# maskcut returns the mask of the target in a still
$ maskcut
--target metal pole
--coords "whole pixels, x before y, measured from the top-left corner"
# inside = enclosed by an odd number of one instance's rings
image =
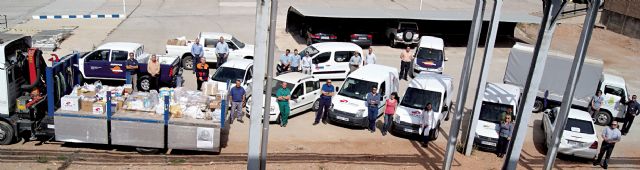
[[[268,56],[268,38],[269,18],[270,0],[257,0],[256,17],[256,30],[255,41],[256,45],[254,50],[257,57],[254,58],[254,62],[253,83],[261,84],[265,78],[265,68],[267,67],[266,58],[260,56]],[[250,122],[249,136],[248,157],[248,164],[247,169],[253,170],[260,169],[260,150],[262,134],[260,123],[261,124],[260,118],[262,117],[262,111],[260,108],[264,108],[264,103],[260,101],[264,101],[264,96],[263,92],[264,86],[260,85],[256,85],[252,87],[252,97],[255,102],[251,102],[251,108],[250,112],[251,117]]]
[[[573,62],[568,83],[564,93],[561,107],[559,111],[559,114],[554,127],[552,141],[553,139],[553,145],[548,150],[545,159],[544,170],[552,170],[557,153],[560,140],[564,130],[574,94],[579,79],[586,55],[590,39],[592,34],[599,5],[602,0],[593,0],[588,12],[583,24],[583,27],[579,42]]]
[[[494,4],[493,8],[491,21],[489,26],[489,30],[485,45],[484,58],[482,63],[482,67],[480,71],[480,77],[478,83],[478,87],[476,90],[475,104],[474,104],[472,117],[471,124],[468,129],[468,135],[465,148],[465,155],[470,157],[473,146],[476,128],[479,117],[480,112],[480,108],[484,97],[484,93],[486,85],[486,81],[489,71],[492,60],[493,51],[495,44],[497,32],[500,21],[501,14],[501,10],[503,2],[502,0],[494,0]]]
[[[265,91],[265,96],[269,96],[272,92],[272,88],[273,70],[273,66],[275,55],[274,51],[276,47],[275,42],[275,34],[277,14],[277,0],[271,0],[270,22],[269,29],[269,38],[268,53],[267,66],[266,83],[265,87],[267,87]],[[261,162],[261,166],[260,169],[265,170],[266,166],[268,139],[268,135],[270,119],[270,109],[266,109],[271,106],[271,97],[265,97],[264,101],[265,105],[263,113],[263,123],[261,149],[261,154],[260,158]]]
[[[548,51],[556,24],[556,20],[562,9],[566,4],[566,0],[543,0],[544,8],[544,14],[540,25],[540,29],[534,50],[531,64],[522,98],[518,106],[514,133],[510,142],[507,157],[503,165],[503,169],[513,170],[516,169],[528,127],[528,122],[532,112],[534,102],[535,102],[546,61]]]
[[[123,2],[123,14],[121,14],[125,17],[127,17],[126,8],[126,0],[121,1]]]
[[[464,61],[463,70],[461,74],[460,84],[457,96],[456,103],[456,110],[454,113],[454,119],[450,129],[448,143],[446,148],[445,159],[442,169],[449,170],[451,166],[455,150],[455,146],[457,142],[457,138],[460,127],[462,117],[464,113],[464,107],[468,89],[470,77],[474,59],[478,44],[479,38],[481,31],[485,6],[485,0],[476,0],[473,18],[469,36],[467,48],[465,57]]]
[[[420,5],[419,9],[421,12],[423,4],[423,0],[420,0]]]

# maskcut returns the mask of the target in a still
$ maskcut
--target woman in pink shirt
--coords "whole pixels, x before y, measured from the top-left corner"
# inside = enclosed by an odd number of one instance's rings
[[[390,127],[393,120],[393,116],[395,113],[397,106],[399,97],[398,96],[397,92],[392,92],[390,98],[386,100],[386,104],[384,114],[384,124],[382,128],[382,135],[384,136],[386,135],[389,128]]]

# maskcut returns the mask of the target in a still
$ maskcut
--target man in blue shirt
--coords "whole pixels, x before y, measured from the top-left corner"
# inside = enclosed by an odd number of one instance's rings
[[[129,52],[129,58],[126,62],[126,68],[128,72],[129,75],[130,73],[132,87],[134,91],[137,91],[137,80],[138,64],[139,64],[137,60],[135,58],[135,54],[131,52],[130,54]]]
[[[369,128],[370,132],[373,133],[375,132],[375,122],[377,118],[379,110],[379,106],[381,99],[380,94],[377,93],[377,87],[373,85],[371,92],[367,93],[366,97],[366,101],[365,105],[366,105],[368,110]]]
[[[193,60],[193,64],[192,67],[194,68],[193,70],[194,75],[196,71],[195,68],[195,67],[200,60],[199,58],[203,57],[204,52],[203,51],[203,46],[199,43],[199,39],[195,39],[195,41],[191,48],[191,53],[193,57],[192,60]]]
[[[279,59],[280,65],[279,63],[279,68],[278,72],[281,73],[283,73],[289,70],[291,62],[290,50],[288,49],[286,49],[284,54],[282,56],[281,55]]]
[[[597,160],[592,164],[595,166],[599,163],[602,168],[607,169],[610,156],[611,156],[615,144],[621,140],[621,131],[617,129],[618,125],[618,122],[614,120],[611,124],[610,127],[604,128],[601,136],[603,140],[601,146],[600,151],[597,157]],[[602,162],[602,157],[606,152],[606,156],[604,162]]]
[[[241,81],[236,79],[235,86],[230,90],[229,95],[231,98],[231,123],[235,117],[239,122],[243,123],[242,116],[242,111],[245,101],[245,95],[246,93],[243,87],[241,87]]]
[[[219,39],[218,43],[216,45],[215,49],[217,56],[217,68],[218,68],[223,64],[225,63],[228,57],[229,53],[229,47],[222,36]]]
[[[334,94],[335,90],[335,87],[331,84],[331,80],[327,80],[325,84],[322,86],[321,91],[322,93],[319,100],[319,106],[317,111],[315,120],[313,124],[313,125],[317,125],[321,119],[324,124],[328,123],[326,122],[331,104],[331,99]]]
[[[301,59],[301,58],[298,54],[298,50],[296,49],[294,49],[294,51],[293,55],[290,56],[290,67],[292,72],[297,72],[299,71],[299,67]]]

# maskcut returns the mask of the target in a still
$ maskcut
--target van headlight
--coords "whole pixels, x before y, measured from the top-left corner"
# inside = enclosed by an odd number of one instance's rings
[[[355,116],[358,117],[364,117],[365,109],[359,109],[356,114]]]

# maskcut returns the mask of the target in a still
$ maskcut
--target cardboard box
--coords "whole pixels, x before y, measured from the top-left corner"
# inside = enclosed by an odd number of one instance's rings
[[[99,103],[94,103],[92,109],[92,113],[95,114],[104,114],[105,112],[105,104],[101,102],[97,102]]]
[[[80,97],[78,96],[74,96],[66,95],[61,98],[61,105],[60,109],[62,110],[69,111],[76,111],[76,112],[80,110]]]
[[[93,105],[95,102],[95,100],[93,99],[86,99],[86,98],[81,100],[80,109],[83,112],[92,112],[93,106]]]
[[[94,91],[85,91],[81,93],[83,96],[88,97],[92,97],[96,96],[97,93]]]
[[[217,100],[213,100],[215,101],[211,101],[209,104],[209,109],[220,109],[221,107],[221,101]]]
[[[133,88],[132,84],[126,84],[122,87],[124,88],[124,93],[132,94],[131,93],[133,92]]]

